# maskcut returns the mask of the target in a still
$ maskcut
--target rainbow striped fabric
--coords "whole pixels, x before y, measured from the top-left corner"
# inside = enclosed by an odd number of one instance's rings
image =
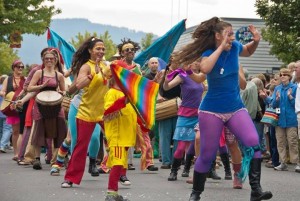
[[[145,124],[148,129],[152,129],[155,123],[156,103],[157,96],[159,88],[159,84],[153,81],[141,76],[126,69],[126,64],[119,61],[118,62],[114,62],[110,65],[112,74],[120,88],[128,98],[130,102],[134,107],[139,116],[141,117]]]

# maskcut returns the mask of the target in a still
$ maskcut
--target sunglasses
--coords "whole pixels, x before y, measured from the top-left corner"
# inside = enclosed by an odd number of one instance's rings
[[[285,74],[280,74],[280,77],[285,76],[289,76],[291,75]]]
[[[52,61],[55,60],[55,57],[45,57],[44,60],[48,60]]]
[[[24,69],[24,66],[22,65],[20,66],[16,66],[13,68]]]
[[[135,52],[135,48],[127,48],[123,51],[128,52]]]

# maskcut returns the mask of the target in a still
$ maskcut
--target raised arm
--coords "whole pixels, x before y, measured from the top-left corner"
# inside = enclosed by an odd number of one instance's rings
[[[240,55],[241,56],[249,57],[250,56],[254,53],[258,46],[259,42],[261,38],[261,37],[259,33],[256,28],[253,25],[249,25],[249,29],[253,36],[253,41],[250,42],[243,46],[243,49]]]

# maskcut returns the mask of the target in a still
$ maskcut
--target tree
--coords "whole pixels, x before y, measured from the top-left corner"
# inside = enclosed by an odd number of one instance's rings
[[[152,33],[147,33],[144,38],[141,39],[141,49],[142,51],[147,49],[152,43],[153,42],[154,34]]]
[[[12,71],[11,66],[14,60],[18,59],[17,53],[18,52],[9,47],[9,45],[5,43],[0,43],[0,74],[10,74]]]
[[[84,34],[78,33],[76,37],[75,35],[76,40],[72,38],[71,40],[71,44],[77,49],[86,39],[92,36],[96,37],[103,40],[104,42],[105,48],[106,48],[105,52],[105,56],[106,60],[110,60],[111,57],[116,53],[117,49],[117,48],[113,41],[112,40],[110,35],[108,31],[105,31],[103,35],[100,34],[99,37],[95,31],[93,34],[92,34],[86,31]]]
[[[49,2],[53,2],[54,0],[9,0],[0,0],[0,24],[1,22],[0,31],[0,42],[9,43],[9,37],[13,32],[17,31],[23,34],[32,34],[39,35],[44,34],[45,30],[50,24],[52,16],[61,13],[61,9],[57,9],[53,6],[47,6],[46,3]]]
[[[300,7],[300,0],[256,0],[255,5],[257,9],[256,11],[265,22],[266,28],[262,30],[262,37],[266,40],[272,45],[271,49],[271,53],[277,56],[281,60],[286,63],[289,63],[293,61],[299,60],[300,56],[300,17],[299,13]]]

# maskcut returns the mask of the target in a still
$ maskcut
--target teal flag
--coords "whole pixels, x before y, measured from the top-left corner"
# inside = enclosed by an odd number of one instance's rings
[[[57,48],[59,49],[62,55],[65,65],[65,66],[68,70],[71,66],[72,59],[73,55],[75,52],[76,51],[74,47],[66,41],[60,36],[55,32],[49,28],[48,29],[47,39],[48,47],[52,47]]]
[[[182,34],[186,29],[185,24],[186,19],[184,19],[176,25],[165,34],[152,43],[147,49],[138,54],[134,60],[134,61],[142,66],[152,57],[158,57],[166,62],[168,62],[169,58],[175,47],[179,39]]]

